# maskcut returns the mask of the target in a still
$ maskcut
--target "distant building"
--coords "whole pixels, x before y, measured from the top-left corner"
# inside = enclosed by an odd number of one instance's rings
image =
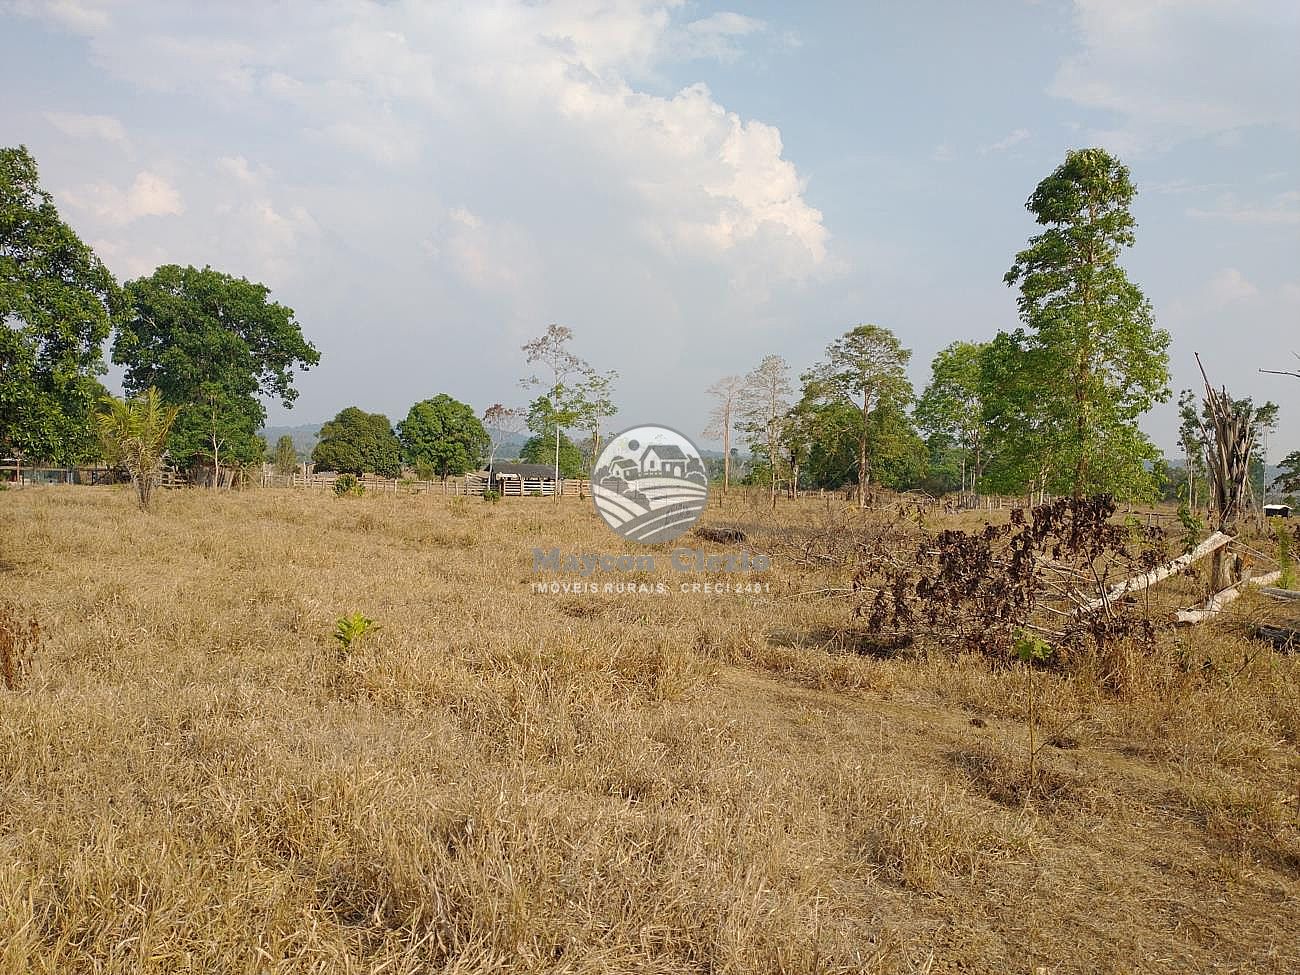
[[[1265,517],[1274,517],[1289,518],[1292,510],[1290,505],[1279,503],[1277,504],[1268,504],[1264,505],[1263,510]]]
[[[504,495],[520,496],[535,492],[549,495],[555,493],[557,489],[554,466],[545,464],[527,463],[504,463],[493,465],[491,487]]]

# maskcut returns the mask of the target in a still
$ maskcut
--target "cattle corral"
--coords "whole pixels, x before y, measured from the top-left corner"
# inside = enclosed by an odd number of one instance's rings
[[[1300,960],[1294,929],[1300,849],[1294,784],[1300,771],[1300,659],[1248,638],[1249,623],[1275,611],[1264,595],[1246,594],[1214,621],[1164,637],[1110,685],[1086,666],[1028,672],[922,641],[896,648],[873,639],[851,609],[849,562],[869,536],[906,550],[916,530],[1006,521],[1008,512],[916,510],[904,500],[864,514],[831,497],[780,503],[734,493],[704,524],[746,530],[690,543],[718,555],[742,548],[771,555],[770,592],[682,592],[671,568],[633,574],[620,592],[534,592],[533,547],[634,553],[576,499],[501,501],[370,491],[356,499],[311,490],[169,491],[144,515],[123,487],[56,486],[6,493],[0,501],[0,581],[13,608],[38,620],[44,636],[22,687],[2,694],[6,869],[0,877],[0,969],[8,971],[492,971],[506,955],[518,966],[564,971],[911,972],[944,962],[973,971],[1294,971]],[[359,610],[380,626],[345,654],[330,637],[337,617]],[[1041,736],[1036,779],[1024,787],[1030,706]]]

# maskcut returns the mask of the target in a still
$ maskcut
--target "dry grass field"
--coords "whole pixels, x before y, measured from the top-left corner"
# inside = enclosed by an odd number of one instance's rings
[[[61,487],[0,493],[0,598],[40,623],[43,639],[21,688],[0,691],[0,971],[7,973],[315,972],[824,973],[1300,972],[1300,661],[1246,640],[1233,620],[1162,638],[1159,652],[1127,664],[1121,684],[1105,687],[1086,667],[1034,677],[1050,744],[1026,788],[1026,674],[921,646],[888,660],[855,654],[848,611],[838,570],[806,568],[776,552],[766,594],[534,594],[531,549],[631,553],[579,500],[334,497],[323,492],[165,493],[150,516],[137,511],[126,489]],[[337,617],[358,610],[379,623],[345,654],[331,637]],[[774,517],[817,520],[830,508],[812,502]],[[767,516],[736,501],[726,519],[759,523]],[[662,570],[635,578],[675,586],[684,578]]]

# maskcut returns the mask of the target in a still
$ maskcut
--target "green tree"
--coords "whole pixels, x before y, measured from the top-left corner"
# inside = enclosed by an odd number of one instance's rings
[[[1283,458],[1279,464],[1279,472],[1272,485],[1274,490],[1290,494],[1300,492],[1300,451],[1294,451]]]
[[[591,439],[592,451],[591,459],[593,463],[599,454],[601,446],[601,430],[603,421],[618,412],[612,398],[613,386],[619,377],[616,371],[601,374],[588,367],[584,372],[582,380],[574,387],[568,404],[575,417],[575,424],[589,433]]]
[[[1023,330],[1013,333],[999,332],[983,349],[980,359],[981,400],[989,450],[982,480],[984,489],[1007,494],[1045,492],[1060,457],[1068,452],[1060,440],[1070,436],[1071,428],[1064,418],[1066,410],[1061,397],[1045,397],[1035,378],[1048,367],[1039,363],[1048,356],[1041,347],[1027,343]]]
[[[523,380],[524,387],[543,387],[545,392],[534,401],[530,410],[530,428],[537,432],[533,424],[533,409],[543,409],[548,412],[537,422],[551,431],[554,451],[552,460],[557,478],[562,476],[561,461],[562,437],[564,428],[574,425],[582,416],[583,399],[578,384],[569,382],[572,376],[590,377],[593,373],[590,365],[571,351],[569,345],[573,338],[573,331],[567,327],[552,323],[543,335],[525,344],[522,349],[529,364],[542,364],[550,374],[550,381],[534,375]]]
[[[927,436],[927,444],[932,457],[960,467],[961,490],[977,490],[982,472],[988,461],[986,426],[981,378],[982,362],[988,344],[957,341],[942,349],[933,360],[931,381],[917,402],[915,413],[917,425]]]
[[[401,446],[386,415],[367,413],[356,407],[348,407],[322,426],[319,440],[312,453],[312,461],[318,470],[361,475],[368,472],[387,477],[397,477],[401,471]]]
[[[123,294],[105,266],[61,218],[49,194],[40,185],[36,162],[25,147],[0,148],[0,455],[18,455],[69,465],[89,455],[96,448],[96,411],[105,390],[96,377],[105,371],[101,347],[126,308]]]
[[[427,464],[437,476],[444,478],[462,475],[479,467],[490,449],[490,437],[471,407],[445,394],[439,394],[412,406],[406,418],[398,425],[397,432],[407,463],[413,466]]]
[[[1043,440],[1053,453],[1049,460],[1050,485],[1077,496],[1106,491],[1123,497],[1150,493],[1151,485],[1145,466],[1159,455],[1137,426],[1137,417],[1168,397],[1168,333],[1154,326],[1149,303],[1117,262],[1122,248],[1133,245],[1135,221],[1129,209],[1136,192],[1127,168],[1102,149],[1071,150],[1064,163],[1038,185],[1026,205],[1045,230],[1031,238],[1003,279],[1010,286],[1020,286],[1018,305],[1025,331],[1014,336],[1026,354],[1018,365],[1031,370],[1032,380],[1016,383],[1021,390],[1035,384],[1039,418],[1054,428]]]
[[[267,287],[214,270],[167,265],[125,286],[134,309],[113,344],[113,361],[126,367],[124,384],[129,392],[153,385],[160,389],[167,402],[183,406],[169,442],[173,458],[188,465],[207,458],[219,474],[222,463],[244,465],[260,461],[266,447],[257,434],[266,417],[260,397],[275,397],[288,409],[298,396],[293,384],[294,369],[305,370],[319,361],[319,352],[305,339],[291,309],[270,300]]]
[[[902,347],[892,331],[876,325],[864,325],[854,328],[828,345],[825,360],[805,378],[806,384],[820,398],[854,404],[859,411],[857,465],[859,506],[865,507],[867,488],[871,478],[873,454],[877,445],[872,440],[888,428],[880,422],[884,415],[904,408],[912,399],[913,391],[905,371],[912,352]]]
[[[179,407],[164,405],[158,389],[150,387],[131,399],[122,400],[107,395],[102,401],[103,409],[97,416],[97,427],[104,459],[111,466],[125,468],[131,477],[142,510],[149,510],[153,488],[158,484],[166,458],[166,446],[170,429],[178,414]]]
[[[299,461],[298,453],[292,437],[286,433],[278,439],[274,451],[272,462],[278,475],[287,476],[296,473]]]
[[[581,450],[561,431],[559,435],[559,475],[563,478],[579,478],[587,475],[587,467]],[[552,465],[555,458],[555,439],[552,433],[536,434],[526,441],[520,451],[520,462]]]
[[[835,489],[858,484],[859,449],[862,438],[862,414],[858,405],[840,400],[818,401],[805,396],[800,406],[812,402],[811,413],[804,421],[807,440],[807,454],[803,466],[803,479],[806,487]],[[872,479],[881,485],[900,490],[923,485],[929,473],[928,449],[904,409],[896,404],[874,410],[869,419],[871,427],[867,434],[871,447]]]
[[[839,401],[821,402],[812,399],[815,418],[810,424],[811,440],[805,465],[805,483],[812,488],[837,489],[856,481],[857,451],[861,421],[860,411],[852,404]],[[810,401],[806,395],[804,401]]]

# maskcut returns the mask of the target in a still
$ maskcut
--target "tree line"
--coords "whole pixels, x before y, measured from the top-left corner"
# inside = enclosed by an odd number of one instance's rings
[[[575,335],[567,326],[551,324],[543,335],[521,347],[528,365],[544,369],[544,376],[528,375],[519,385],[539,392],[526,407],[510,407],[495,402],[478,417],[469,405],[442,393],[412,406],[405,419],[394,427],[386,416],[349,406],[322,427],[311,459],[317,470],[396,477],[408,467],[424,478],[457,476],[491,466],[500,458],[504,447],[526,431],[530,434],[517,451],[519,460],[553,467],[556,478],[585,476],[599,451],[604,421],[617,412],[612,399],[617,372],[599,372],[570,349]],[[277,465],[293,469],[296,457],[291,439],[284,437],[276,449]],[[584,438],[576,444],[569,433],[582,430]]]
[[[797,376],[781,356],[767,355],[749,373],[725,376],[708,389],[715,403],[705,435],[723,441],[719,477],[725,490],[737,476],[777,494],[807,488],[851,488],[864,505],[874,485],[927,490],[1143,498],[1175,492],[1195,507],[1210,440],[1193,393],[1181,397],[1183,468],[1174,472],[1137,425],[1140,415],[1169,398],[1168,333],[1155,325],[1150,304],[1119,263],[1120,254],[1134,243],[1133,184],[1126,166],[1101,148],[1076,150],[1035,188],[1025,205],[1041,228],[1013,258],[1003,282],[1018,289],[1019,326],[981,341],[956,341],[935,355],[928,384],[918,396],[905,372],[912,354],[892,331],[877,324],[859,324],[828,345],[822,358]],[[122,453],[104,440],[110,430],[167,420],[159,449],[177,467],[221,472],[261,464],[269,453],[260,435],[267,397],[292,407],[295,375],[320,362],[291,309],[271,299],[267,286],[212,269],[169,265],[122,285],[59,215],[26,148],[0,149],[0,409],[0,453],[65,466]],[[311,460],[319,470],[395,476],[405,467],[431,478],[463,474],[500,460],[504,447],[526,433],[518,459],[552,467],[558,476],[582,476],[598,455],[619,375],[598,370],[573,351],[573,330],[555,323],[520,350],[533,373],[520,381],[534,396],[525,407],[495,403],[481,414],[445,393],[419,401],[395,427],[386,416],[350,406],[322,426]],[[106,343],[137,412],[123,412],[101,384]],[[1276,425],[1277,406],[1241,400],[1236,407],[1263,431]],[[300,460],[290,438],[282,438],[269,457],[285,473]],[[1300,453],[1283,460],[1283,490],[1300,490]],[[733,437],[747,444],[752,456],[739,473]]]
[[[0,316],[6,327],[0,330],[0,453],[67,466],[121,455],[123,445],[104,442],[109,431],[137,437],[148,416],[150,432],[165,419],[165,453],[180,467],[210,466],[215,485],[224,467],[245,467],[262,461],[266,446],[257,433],[266,419],[262,398],[275,398],[288,409],[297,397],[293,376],[319,363],[319,352],[304,336],[292,309],[270,299],[267,286],[206,267],[161,266],[150,275],[120,284],[59,214],[49,193],[41,187],[35,160],[23,146],[0,149]],[[140,401],[132,412],[109,394],[98,378],[108,370],[103,349],[109,342],[111,362],[123,367],[126,397]]]
[[[1167,332],[1155,325],[1150,303],[1121,267],[1120,254],[1134,243],[1135,221],[1130,208],[1137,191],[1126,166],[1101,148],[1075,150],[1033,190],[1025,205],[1042,229],[1013,258],[1003,283],[1018,289],[1019,326],[982,341],[954,341],[933,358],[928,385],[917,395],[905,372],[912,354],[889,328],[860,324],[829,344],[822,359],[796,378],[783,357],[769,354],[748,374],[723,377],[709,389],[715,405],[705,434],[724,441],[723,487],[731,480],[732,434],[746,439],[755,459],[745,480],[767,484],[774,504],[780,489],[851,487],[864,506],[873,484],[943,493],[955,491],[1080,497],[1105,493],[1125,500],[1176,496],[1196,506],[1195,479],[1213,445],[1191,391],[1183,393],[1185,469],[1174,472],[1137,423],[1142,414],[1171,397]],[[1236,405],[1262,431],[1276,426],[1277,406],[1242,399]],[[1300,490],[1300,453],[1284,460],[1283,490]]]

